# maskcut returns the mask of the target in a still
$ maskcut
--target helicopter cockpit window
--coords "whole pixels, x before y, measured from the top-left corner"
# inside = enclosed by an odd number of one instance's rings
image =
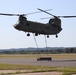
[[[19,21],[17,21],[16,24],[19,24]]]

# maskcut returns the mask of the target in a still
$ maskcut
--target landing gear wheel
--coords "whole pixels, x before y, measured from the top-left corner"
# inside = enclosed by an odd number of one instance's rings
[[[27,35],[28,36],[30,36],[29,32]]]
[[[47,38],[49,38],[49,35],[47,35]]]
[[[58,35],[56,35],[56,38],[58,38]]]
[[[35,36],[38,36],[37,32],[36,34],[35,32]]]

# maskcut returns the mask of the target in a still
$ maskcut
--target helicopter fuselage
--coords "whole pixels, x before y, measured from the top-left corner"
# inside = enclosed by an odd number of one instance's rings
[[[28,20],[24,18],[21,22],[20,20],[17,24],[15,24],[14,28],[21,31],[34,33],[37,34],[50,35],[56,35],[62,30],[58,28],[60,27],[54,24],[49,23],[51,24],[48,23],[46,24],[37,22],[29,21]]]

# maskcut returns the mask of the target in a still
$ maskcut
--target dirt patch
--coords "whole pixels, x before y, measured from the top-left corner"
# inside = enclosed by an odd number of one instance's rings
[[[3,73],[12,73],[23,72],[30,72],[32,70],[0,70],[0,74]]]
[[[14,74],[17,75],[62,75],[62,72],[40,72],[38,73],[31,73],[19,74]]]
[[[20,74],[22,73],[18,74],[14,74],[17,75],[62,75],[62,72],[39,72],[37,73],[24,73]],[[0,73],[5,73],[3,74],[7,73],[11,73],[12,75],[12,73],[23,72],[28,72],[25,70],[0,70]]]

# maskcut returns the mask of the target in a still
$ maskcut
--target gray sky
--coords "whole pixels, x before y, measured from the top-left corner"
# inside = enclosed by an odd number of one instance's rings
[[[48,9],[54,9],[48,12],[51,13],[55,15],[61,16],[66,15],[76,15],[76,0],[0,0],[0,13],[6,13],[25,14],[33,12],[38,11],[37,8],[40,8],[45,10]],[[36,47],[36,45],[32,34],[32,32],[30,37],[27,37],[27,33],[20,31],[15,30],[13,27],[13,25],[17,22],[18,18],[19,17],[11,16],[13,17],[7,16],[0,16],[0,49],[18,48]],[[55,36],[51,36],[49,37],[51,38],[47,39],[47,43],[48,47],[76,47],[76,18],[65,19],[61,18],[62,22],[62,26],[63,30],[58,34],[58,38],[55,38]],[[44,23],[46,23],[50,20],[48,19],[44,20],[40,20],[40,18],[49,17],[51,16],[45,13],[37,13],[39,14],[35,14],[27,16],[27,19],[32,21],[36,21]],[[39,47],[45,47],[45,37],[43,35],[39,35],[41,36],[36,37],[38,44]]]

